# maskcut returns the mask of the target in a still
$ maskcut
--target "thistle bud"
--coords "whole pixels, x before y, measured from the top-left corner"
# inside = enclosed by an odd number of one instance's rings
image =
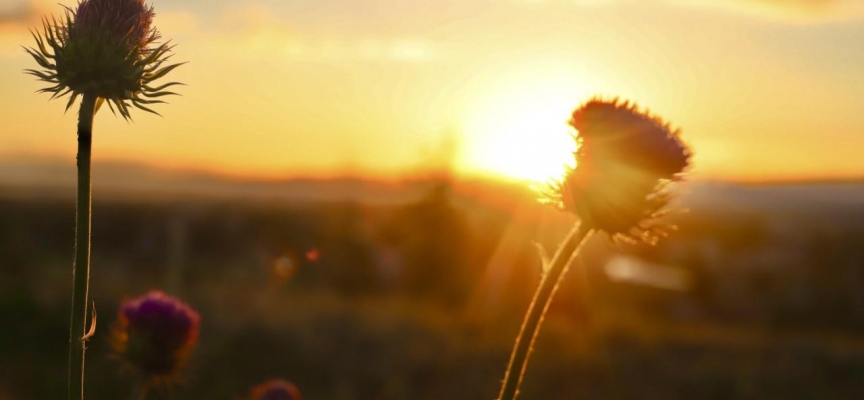
[[[150,86],[153,82],[163,77],[181,64],[163,65],[169,58],[172,47],[166,43],[154,46],[160,35],[152,25],[155,13],[152,6],[147,5],[141,0],[82,0],[75,8],[67,7],[62,19],[43,19],[43,31],[32,33],[38,47],[25,49],[43,69],[25,71],[54,86],[39,90],[58,98],[71,94],[66,109],[70,108],[79,95],[89,94],[106,101],[113,112],[115,108],[127,120],[131,118],[130,111],[131,106],[156,114],[148,105],[165,102],[154,98],[177,94],[164,90],[181,83],[173,82],[156,87]]]
[[[593,99],[574,111],[570,124],[578,133],[575,137],[579,148],[575,153],[576,167],[568,169],[564,177],[553,184],[550,196],[560,207],[575,214],[592,228],[606,232],[617,239],[652,241],[660,231],[654,221],[661,215],[669,199],[668,184],[681,179],[681,174],[689,165],[690,151],[680,138],[679,131],[671,129],[667,123],[625,102]]]
[[[301,396],[299,391],[295,385],[284,380],[278,379],[274,379],[261,384],[253,388],[250,396],[251,400],[301,400]]]
[[[119,312],[119,319],[113,334],[113,347],[118,356],[137,372],[147,379],[156,381],[169,379],[177,374],[185,363],[198,338],[200,321],[198,313],[184,303],[157,291],[152,291],[144,296],[123,303]]]
[[[88,35],[95,36],[103,36],[103,39],[125,46],[130,50],[144,50],[153,42],[158,39],[158,34],[151,26],[154,15],[152,6],[146,6],[142,0],[85,0],[80,3],[75,11],[75,17],[71,36],[84,37]]]

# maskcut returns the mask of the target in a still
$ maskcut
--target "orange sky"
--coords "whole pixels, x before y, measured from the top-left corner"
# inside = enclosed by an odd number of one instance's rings
[[[318,0],[235,2],[224,0],[154,1],[157,24],[164,36],[177,42],[177,59],[191,61],[172,76],[190,85],[159,110],[165,118],[137,112],[131,125],[103,110],[97,116],[94,134],[94,157],[271,177],[350,172],[396,175],[448,164],[461,173],[539,179],[556,171],[567,160],[571,145],[565,123],[572,108],[596,94],[632,99],[682,128],[686,139],[696,150],[694,178],[758,180],[861,177],[864,173],[864,11],[859,0],[428,0],[420,2],[397,0]],[[40,13],[61,11],[52,1],[1,0],[0,15],[0,158],[23,154],[61,156],[75,161],[75,114],[62,115],[64,104],[33,93],[41,85],[20,71],[35,65],[18,45],[31,45],[24,13],[12,13],[19,5],[33,4]]]

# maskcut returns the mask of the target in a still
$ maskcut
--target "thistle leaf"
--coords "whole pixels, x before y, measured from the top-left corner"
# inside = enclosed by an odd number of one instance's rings
[[[145,79],[148,83],[159,78],[163,77],[176,68],[182,65],[186,64],[186,62],[180,63],[171,65],[163,68],[151,74],[145,74]]]
[[[41,89],[36,92],[40,93],[48,93],[50,92],[55,93],[63,89],[64,85],[63,84],[59,84],[57,85],[52,87],[46,88]]]
[[[54,55],[50,54],[47,50],[41,37],[41,35],[39,35],[32,30],[30,30],[30,32],[35,41],[36,41],[40,51],[41,51],[41,54],[48,58],[55,59]]]
[[[186,84],[178,82],[172,82],[160,86],[155,88],[145,85],[143,87],[144,90],[148,92],[158,92],[164,89],[174,86],[180,85],[185,86]]]
[[[35,51],[28,48],[22,46],[26,52],[30,54],[38,64],[44,68],[51,70],[56,69],[56,66],[47,61],[44,56]]]
[[[142,110],[159,116],[162,117],[162,115],[157,112],[152,110],[153,109],[148,108],[135,99],[132,99],[133,105],[138,108]]]
[[[116,115],[117,115],[113,106],[112,107],[112,102],[116,100],[112,99],[108,99],[107,103],[109,108],[114,116],[116,117]]]
[[[77,98],[79,94],[76,92],[77,93],[73,93],[68,102],[64,111],[64,115],[69,110],[74,103]]]
[[[132,122],[132,119],[133,120],[129,111],[128,106],[125,101],[121,100],[117,100],[116,103],[117,104],[119,109],[120,109],[121,114],[127,122]]]
[[[133,63],[143,72],[151,72],[159,65],[166,60],[161,58],[166,54],[166,51],[153,51],[146,57]]]
[[[57,92],[49,98],[49,100],[53,100],[55,98],[61,98],[67,95],[73,91],[69,88],[65,88],[67,89],[61,93],[60,91]]]
[[[95,104],[94,111],[94,115],[98,112],[105,101],[106,100],[102,97],[98,97]]]
[[[161,92],[153,93],[145,92],[141,92],[141,96],[142,95],[149,98],[155,98],[172,95],[181,96],[180,94],[173,92]]]
[[[58,83],[54,80],[58,77],[57,76],[56,74],[47,74],[43,72],[35,70],[29,69],[24,69],[25,73],[35,76],[41,79],[41,80],[56,83]]]
[[[167,104],[167,102],[166,101],[158,100],[149,100],[138,97],[134,97],[131,101],[136,102],[143,104]]]
[[[51,70],[56,70],[56,65],[48,61],[43,55],[36,52],[31,49],[25,48],[25,50],[33,56],[36,60],[42,67]]]
[[[535,247],[537,249],[538,253],[541,263],[542,270],[544,274],[547,272],[550,267],[550,261],[547,253],[545,249],[541,243],[534,241],[531,242]]]
[[[95,302],[93,302],[92,307],[92,314],[91,323],[90,327],[88,331],[82,338],[82,340],[87,340],[94,336],[95,336],[97,323],[97,316],[96,311]]]

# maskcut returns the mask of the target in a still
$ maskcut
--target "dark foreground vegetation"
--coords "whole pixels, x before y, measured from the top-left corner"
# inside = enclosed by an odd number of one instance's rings
[[[238,399],[252,386],[271,377],[292,380],[308,399],[494,399],[521,318],[540,273],[534,238],[551,249],[571,221],[559,213],[516,201],[498,201],[433,183],[403,201],[369,202],[350,200],[281,201],[256,199],[150,198],[98,196],[94,209],[93,296],[98,314],[98,330],[88,353],[88,395],[98,399],[128,399],[132,378],[112,359],[109,337],[120,301],[156,288],[182,298],[201,312],[201,339],[181,380],[163,397],[179,399]],[[864,210],[855,202],[748,201],[749,197],[721,192],[709,202],[694,202],[691,212],[673,217],[681,228],[655,248],[610,246],[596,240],[587,250],[581,270],[569,276],[541,335],[524,392],[524,399],[848,399],[864,396]],[[64,394],[74,207],[69,196],[4,195],[0,196],[0,400],[57,399]]]

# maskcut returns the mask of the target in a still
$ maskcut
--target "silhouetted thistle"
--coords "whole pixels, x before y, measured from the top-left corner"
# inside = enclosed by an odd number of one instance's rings
[[[583,244],[593,231],[602,231],[617,239],[654,243],[661,232],[655,220],[661,215],[671,196],[668,185],[681,179],[681,174],[689,164],[691,152],[679,137],[679,132],[670,128],[668,124],[626,102],[593,99],[574,111],[570,124],[577,132],[576,166],[568,169],[563,177],[553,182],[544,199],[580,217],[580,222],[560,245],[553,258],[544,265],[544,274],[526,315],[510,359],[498,400],[511,400],[517,397],[528,362],[528,356],[539,332],[545,314],[562,278]]]
[[[42,31],[32,32],[37,47],[25,48],[42,70],[29,69],[24,71],[52,85],[38,91],[52,94],[51,99],[69,96],[66,111],[81,97],[78,125],[78,175],[73,292],[70,331],[69,374],[68,400],[84,398],[84,376],[85,342],[95,331],[95,312],[91,331],[86,332],[89,285],[91,206],[91,186],[90,179],[93,117],[105,101],[111,110],[129,121],[132,107],[156,114],[148,105],[165,102],[156,98],[176,94],[165,89],[181,83],[173,82],[156,87],[150,86],[181,64],[164,65],[170,57],[172,47],[167,44],[153,45],[161,37],[152,25],[155,11],[141,0],[81,0],[75,8],[67,7],[62,18],[43,18]]]
[[[295,385],[284,380],[279,379],[275,379],[263,383],[253,388],[251,392],[250,399],[253,400],[301,400],[302,398],[299,391]]]
[[[617,239],[654,241],[660,231],[656,224],[657,217],[661,216],[669,199],[668,184],[681,179],[681,174],[689,164],[690,152],[679,136],[679,132],[660,119],[638,110],[636,106],[614,100],[606,101],[594,99],[575,110],[569,123],[577,132],[576,168],[568,168],[564,177],[554,183],[548,194],[554,203],[578,216],[582,222]]]
[[[181,64],[163,65],[169,58],[172,47],[167,42],[154,47],[154,43],[161,37],[152,24],[154,13],[153,7],[145,4],[142,0],[82,0],[75,9],[67,7],[61,20],[43,18],[43,31],[32,33],[38,47],[25,49],[44,70],[27,69],[27,73],[53,85],[39,91],[52,94],[52,99],[70,95],[66,110],[70,108],[78,96],[106,100],[113,113],[115,108],[127,120],[131,118],[130,108],[134,107],[156,114],[148,105],[165,102],[154,98],[176,94],[164,90],[181,83],[172,82],[156,87],[150,86],[153,82],[163,77]]]
[[[118,320],[114,328],[112,345],[118,357],[129,367],[142,377],[147,383],[146,387],[156,384],[166,383],[177,377],[198,339],[200,320],[199,314],[186,304],[159,291],[153,291],[141,297],[124,302],[119,311]]]

